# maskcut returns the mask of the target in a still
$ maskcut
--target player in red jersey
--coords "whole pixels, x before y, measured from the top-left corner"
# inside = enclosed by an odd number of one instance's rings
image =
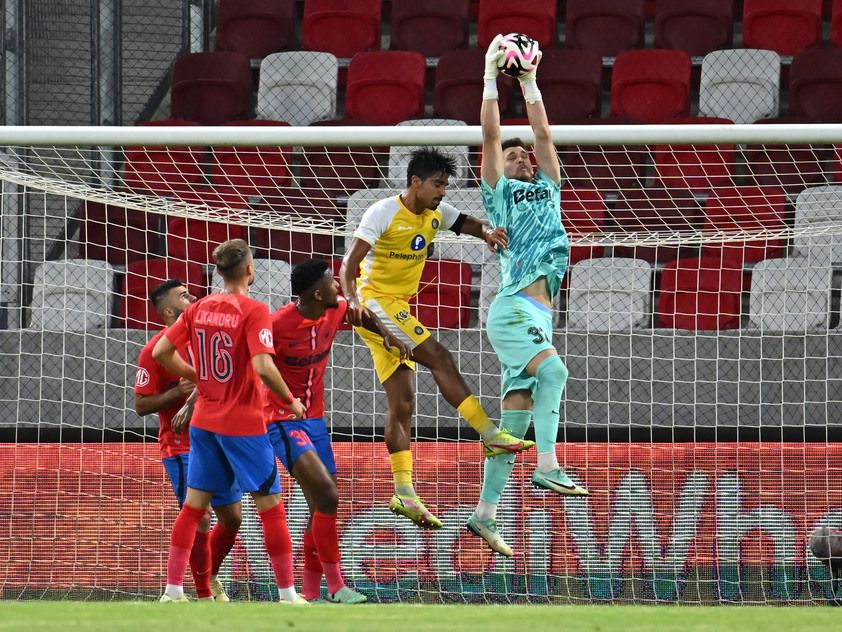
[[[292,293],[299,299],[279,309],[272,315],[276,365],[293,394],[301,401],[306,410],[303,420],[296,420],[286,404],[269,392],[267,407],[267,430],[276,455],[301,486],[310,508],[311,518],[304,536],[304,574],[302,593],[305,599],[312,600],[319,597],[322,574],[326,577],[328,590],[327,601],[334,603],[357,604],[367,601],[366,597],[345,585],[340,566],[341,559],[336,520],[338,502],[335,461],[325,419],[324,376],[332,345],[339,327],[345,320],[348,304],[338,295],[339,287],[328,265],[321,260],[311,259],[296,265],[291,274]],[[363,317],[363,325],[383,337],[387,349],[394,345],[404,357],[408,352],[407,347],[388,332],[377,317],[365,310]]]
[[[296,419],[305,413],[301,402],[293,398],[273,361],[272,325],[268,309],[264,304],[248,297],[248,289],[254,278],[254,263],[247,243],[239,238],[221,243],[213,252],[217,271],[224,279],[224,289],[190,305],[176,322],[166,330],[153,349],[153,358],[171,372],[197,384],[198,395],[190,427],[191,463],[188,474],[186,499],[173,527],[167,570],[167,584],[161,602],[184,601],[183,576],[198,525],[210,506],[214,495],[226,494],[236,487],[252,494],[263,528],[265,547],[270,558],[282,602],[307,604],[305,600],[297,595],[293,583],[292,545],[287,525],[274,453],[266,432],[264,414],[264,396],[257,377],[287,406]],[[189,345],[194,362],[192,367],[177,352]]]
[[[195,390],[195,385],[168,372],[152,358],[152,350],[163,334],[163,330],[151,338],[139,354],[135,383],[135,411],[142,416],[157,412],[160,420],[159,438],[162,460],[180,506],[184,504],[189,463],[189,438],[184,428],[176,428],[172,419],[186,399]],[[229,598],[217,576],[221,564],[233,545],[241,523],[241,493],[236,489],[230,496],[214,499],[213,506],[219,520],[209,536],[210,514],[206,514],[200,521],[189,560],[198,598],[227,602]],[[150,301],[166,326],[170,326],[196,299],[179,279],[171,279],[155,287],[150,294]]]

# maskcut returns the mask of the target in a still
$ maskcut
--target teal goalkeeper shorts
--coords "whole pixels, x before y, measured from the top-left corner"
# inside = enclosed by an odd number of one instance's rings
[[[534,390],[538,380],[526,373],[525,368],[534,357],[544,350],[555,348],[552,342],[552,312],[550,308],[522,293],[505,296],[499,294],[491,304],[486,324],[487,335],[501,362],[502,374],[501,397],[513,390]]]

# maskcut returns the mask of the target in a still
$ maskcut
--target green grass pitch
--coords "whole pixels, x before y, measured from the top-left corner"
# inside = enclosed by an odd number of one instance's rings
[[[317,605],[297,607],[267,603],[199,604],[159,604],[152,602],[5,601],[0,603],[0,631],[30,632],[49,631],[119,632],[128,631],[159,632],[285,631],[292,632],[493,632],[649,632],[764,632],[839,629],[841,612],[834,608],[812,607],[728,607],[593,605],[571,606],[366,605],[356,606]]]

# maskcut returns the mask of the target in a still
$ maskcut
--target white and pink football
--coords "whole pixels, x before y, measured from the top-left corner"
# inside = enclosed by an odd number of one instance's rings
[[[511,33],[503,37],[499,46],[504,52],[498,64],[499,71],[509,76],[517,78],[536,69],[541,57],[541,53],[537,41],[523,34]]]

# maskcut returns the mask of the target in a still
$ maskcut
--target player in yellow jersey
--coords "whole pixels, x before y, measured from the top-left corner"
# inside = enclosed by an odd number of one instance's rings
[[[432,148],[414,151],[407,168],[407,188],[402,194],[379,201],[368,208],[362,218],[340,268],[340,280],[348,305],[347,318],[370,349],[378,377],[386,392],[388,405],[384,432],[396,490],[388,508],[394,513],[405,516],[422,528],[438,529],[443,525],[423,504],[413,488],[410,446],[411,421],[415,404],[413,373],[416,361],[429,368],[443,396],[481,436],[486,456],[514,453],[531,448],[534,442],[515,438],[502,428],[498,429],[489,419],[476,396],[470,392],[451,355],[410,312],[408,301],[417,292],[429,245],[440,229],[476,236],[495,248],[507,247],[506,229],[494,229],[442,202],[449,179],[455,172],[454,160]],[[389,330],[411,349],[411,359],[386,350],[380,337],[362,328],[362,314],[365,309],[375,313]]]

